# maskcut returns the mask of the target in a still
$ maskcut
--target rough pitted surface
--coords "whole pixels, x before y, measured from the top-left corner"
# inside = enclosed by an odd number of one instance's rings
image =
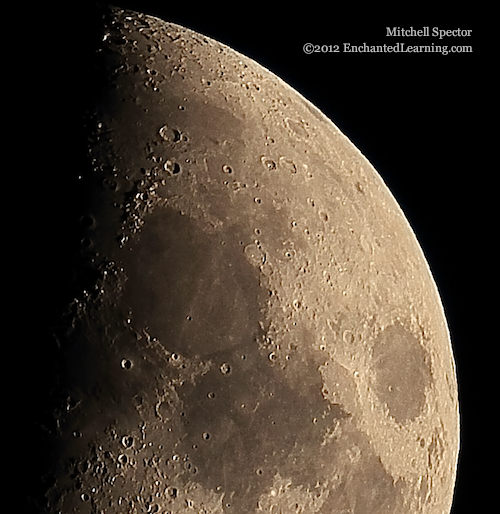
[[[424,256],[400,209],[371,165],[323,114],[269,71],[225,46],[190,30],[135,12],[111,10],[103,16],[102,41],[94,59],[106,77],[97,103],[88,115],[90,169],[80,180],[89,197],[81,221],[85,232],[80,259],[89,271],[87,285],[71,303],[54,334],[60,347],[60,367],[54,391],[54,421],[50,486],[40,503],[49,513],[199,513],[438,514],[450,512],[458,448],[457,384],[448,333],[439,297]]]

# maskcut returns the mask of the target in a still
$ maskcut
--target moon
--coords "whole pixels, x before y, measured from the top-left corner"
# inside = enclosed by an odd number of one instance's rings
[[[51,417],[45,491],[31,501],[46,512],[105,513],[197,513],[368,514],[411,513],[442,514],[451,510],[459,443],[457,381],[449,334],[439,294],[421,248],[400,207],[370,163],[325,115],[269,70],[217,41],[172,23],[132,11],[102,7],[94,60],[95,90],[84,123],[88,159],[74,178],[83,201],[78,207],[78,250],[73,258],[73,294],[51,331],[57,346],[53,389],[47,404]]]

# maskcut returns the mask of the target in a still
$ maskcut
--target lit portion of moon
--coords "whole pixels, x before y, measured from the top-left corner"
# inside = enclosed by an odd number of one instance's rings
[[[85,234],[78,269],[90,278],[70,306],[55,335],[62,347],[53,469],[56,478],[45,499],[48,512],[109,513],[195,513],[441,514],[449,512],[453,495],[459,438],[457,387],[451,346],[440,299],[425,258],[404,215],[375,170],[334,124],[304,98],[263,67],[220,43],[182,27],[130,11],[110,10],[103,19],[103,38],[95,61],[106,73],[100,96],[88,118],[90,167],[80,181],[89,198],[80,220]]]

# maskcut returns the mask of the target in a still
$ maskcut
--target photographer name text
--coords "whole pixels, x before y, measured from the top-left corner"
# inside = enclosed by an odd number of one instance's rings
[[[441,29],[437,27],[431,27],[426,26],[419,29],[415,29],[412,27],[407,28],[397,27],[386,27],[386,36],[393,37],[437,37],[440,39],[447,37],[470,37],[472,33],[472,29],[463,29],[459,28],[455,29]]]

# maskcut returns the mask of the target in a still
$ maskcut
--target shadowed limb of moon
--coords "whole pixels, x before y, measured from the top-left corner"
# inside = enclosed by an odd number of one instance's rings
[[[43,499],[36,500],[50,512],[160,512],[253,513],[264,512],[338,514],[437,513],[449,512],[455,479],[458,444],[457,385],[449,338],[439,296],[421,250],[403,214],[376,172],[332,122],[285,83],[251,60],[202,35],[155,18],[128,11],[103,8],[93,70],[100,81],[87,114],[88,168],[79,180],[85,200],[79,217],[81,249],[75,259],[75,293],[53,334],[59,345],[57,382],[50,407],[53,411],[51,482]]]

